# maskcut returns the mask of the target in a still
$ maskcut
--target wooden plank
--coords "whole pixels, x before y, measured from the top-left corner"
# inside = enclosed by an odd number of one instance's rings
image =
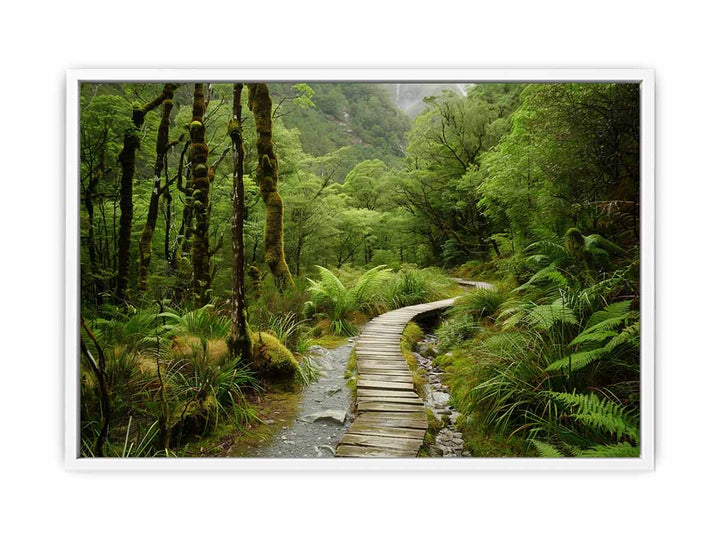
[[[374,361],[364,360],[362,361],[358,361],[358,368],[359,370],[376,368],[377,369],[399,370],[409,374],[409,369],[407,363],[403,363],[392,361]]]
[[[413,379],[409,372],[406,374],[401,374],[403,373],[393,375],[389,374],[361,374],[361,378],[368,380],[374,380],[396,382],[407,382],[412,383]]]
[[[424,405],[397,403],[390,403],[374,401],[359,403],[358,406],[359,413],[368,412],[424,412]]]
[[[347,433],[342,437],[340,445],[353,445],[380,448],[387,448],[407,451],[408,453],[416,454],[422,444],[422,440],[414,438],[401,438]]]
[[[403,365],[399,363],[376,363],[368,361],[363,362],[358,362],[358,371],[377,372],[381,372],[385,371],[390,372],[401,372],[406,374],[410,372],[407,364]]]
[[[398,413],[394,412],[365,412],[358,415],[355,421],[360,425],[364,426],[381,425],[391,427],[399,427],[420,428],[427,429],[428,424],[426,415],[409,412]]]
[[[409,375],[410,373],[409,369],[407,365],[403,365],[388,363],[367,362],[363,363],[358,363],[358,372],[369,372],[373,370],[377,371],[381,371],[385,370],[390,371],[395,371],[401,374]]]
[[[400,351],[381,352],[373,351],[362,351],[358,354],[356,351],[356,356],[358,360],[377,361],[395,362],[402,363],[407,361]]]
[[[408,451],[394,449],[366,447],[350,445],[338,445],[335,455],[337,457],[375,457],[379,458],[388,457],[413,457],[406,452]]]
[[[414,388],[412,383],[396,382],[372,381],[361,378],[358,378],[357,383],[357,388],[372,388],[381,389],[404,390],[408,390],[412,391]]]
[[[355,421],[350,427],[366,429],[380,427],[415,429],[422,430],[423,434],[428,427],[427,421],[423,422],[419,420],[415,420],[404,418],[397,419],[395,418],[386,418],[382,420],[362,421]]]
[[[394,363],[403,364],[407,365],[407,361],[400,353],[388,354],[373,354],[364,352],[357,356],[357,361]]]
[[[385,390],[369,389],[357,389],[357,397],[399,397],[401,398],[406,397],[409,395],[418,397],[414,392],[402,391]]]
[[[347,433],[355,434],[381,436],[410,438],[424,440],[425,431],[424,429],[402,428],[398,427],[376,426],[365,426],[353,424]]]
[[[358,404],[367,403],[393,403],[400,404],[419,405],[423,405],[422,400],[415,396],[413,396],[411,392],[407,392],[408,396],[404,397],[393,397],[371,396],[358,396],[357,401]]]
[[[396,374],[405,375],[409,373],[409,370],[406,368],[396,368],[384,366],[380,367],[381,366],[370,367],[366,366],[364,367],[358,367],[358,372],[360,375],[367,374],[386,374],[391,375]]]

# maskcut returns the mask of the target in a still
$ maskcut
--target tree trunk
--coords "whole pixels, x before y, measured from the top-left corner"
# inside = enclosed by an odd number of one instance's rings
[[[158,217],[161,192],[161,177],[165,164],[165,158],[169,145],[170,114],[172,110],[175,85],[166,85],[165,92],[167,96],[163,103],[163,111],[157,134],[156,147],[156,157],[154,171],[153,189],[151,195],[146,223],[141,237],[140,244],[138,289],[143,292],[147,286],[147,280],[152,252],[152,241]]]
[[[298,234],[298,240],[296,250],[296,273],[295,271],[296,276],[300,277],[301,267],[301,257],[302,249],[304,241],[304,234],[299,229]]]
[[[120,206],[121,213],[119,222],[118,239],[118,273],[116,291],[116,297],[121,302],[127,299],[130,274],[130,254],[133,212],[133,183],[136,160],[136,153],[140,144],[139,133],[147,113],[159,106],[168,96],[169,88],[176,85],[165,85],[162,93],[143,107],[133,109],[132,117],[134,126],[125,131],[123,148],[118,157],[121,167]]]
[[[88,217],[88,236],[87,243],[94,290],[95,303],[99,306],[102,302],[102,294],[105,288],[102,280],[99,276],[99,270],[95,232],[95,204],[94,200],[96,195],[97,188],[106,171],[106,165],[105,161],[106,149],[107,129],[103,134],[99,150],[98,164],[91,172],[87,189],[84,195],[84,202]]]
[[[193,269],[192,286],[196,306],[201,307],[209,302],[210,296],[209,239],[209,171],[207,162],[209,150],[205,140],[205,126],[203,122],[205,110],[204,92],[202,83],[195,84],[192,118],[190,126],[190,153],[192,200],[192,208],[195,220],[195,225],[192,229],[192,263]]]
[[[250,84],[248,102],[254,116],[257,139],[257,145],[258,162],[256,176],[262,198],[266,207],[265,238],[265,261],[274,277],[276,286],[281,291],[294,283],[285,257],[283,232],[284,226],[284,208],[282,199],[277,189],[278,179],[278,163],[272,139],[272,103],[267,84]]]
[[[80,342],[81,350],[87,359],[90,366],[97,379],[100,397],[100,401],[102,421],[101,429],[94,447],[94,452],[97,457],[102,457],[105,455],[104,450],[105,443],[108,437],[111,414],[109,391],[105,356],[103,351],[95,336],[85,322],[81,317],[81,326],[86,332],[92,341],[98,354],[98,360],[95,359],[82,338],[80,336]]]
[[[232,322],[228,345],[231,356],[242,360],[249,361],[252,354],[252,344],[247,319],[247,314],[245,305],[244,268],[244,184],[243,173],[244,155],[241,120],[242,108],[241,100],[243,84],[235,83],[233,90],[233,116],[228,126],[228,133],[233,143],[233,206],[232,229],[233,265],[233,285],[232,289],[231,316]]]

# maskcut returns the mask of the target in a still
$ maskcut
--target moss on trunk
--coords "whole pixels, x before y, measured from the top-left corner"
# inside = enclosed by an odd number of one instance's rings
[[[294,283],[285,258],[284,245],[284,208],[282,199],[277,189],[278,181],[278,161],[274,151],[274,146],[272,138],[272,103],[267,84],[249,84],[249,105],[253,113],[257,135],[257,145],[258,163],[256,173],[256,180],[259,186],[261,195],[266,207],[265,236],[265,261],[274,277],[276,286],[281,291]]]
[[[228,126],[228,134],[232,141],[233,147],[233,206],[232,229],[233,265],[232,310],[231,316],[232,322],[228,344],[231,354],[248,362],[252,355],[252,342],[249,329],[245,304],[244,269],[244,244],[243,240],[244,224],[244,187],[243,172],[244,154],[241,119],[242,111],[241,100],[243,85],[237,82],[233,89],[233,109],[232,118]]]
[[[156,157],[154,169],[154,182],[150,200],[146,222],[140,241],[138,289],[144,291],[147,286],[147,280],[152,252],[152,242],[159,212],[159,204],[161,193],[161,177],[165,164],[165,160],[169,146],[169,136],[170,116],[173,106],[173,96],[177,85],[167,84],[164,91],[167,97],[163,102],[163,109],[160,123],[158,129],[156,143]]]
[[[210,299],[209,237],[209,193],[210,189],[208,159],[209,150],[205,140],[205,132],[204,117],[205,111],[204,86],[201,82],[195,85],[194,93],[192,119],[190,126],[190,160],[192,199],[192,212],[195,223],[192,229],[192,253],[191,257],[193,270],[192,287],[196,305],[200,307],[207,304]]]
[[[121,168],[120,207],[121,214],[119,222],[118,239],[118,272],[116,288],[116,297],[121,302],[127,299],[130,274],[130,253],[132,230],[133,208],[133,184],[136,161],[136,154],[140,144],[139,133],[147,114],[167,99],[172,97],[172,93],[168,93],[169,87],[173,87],[174,92],[174,85],[165,85],[163,91],[153,100],[142,107],[134,107],[132,114],[133,126],[125,132],[123,144],[123,148],[118,157]]]

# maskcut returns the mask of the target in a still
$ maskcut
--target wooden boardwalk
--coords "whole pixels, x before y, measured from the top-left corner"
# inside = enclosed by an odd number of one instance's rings
[[[357,358],[357,417],[339,443],[336,450],[336,457],[415,457],[421,447],[428,424],[423,402],[414,390],[412,376],[407,363],[401,352],[400,343],[405,326],[418,315],[446,308],[454,304],[455,298],[435,302],[410,306],[389,312],[372,319],[364,328],[356,344],[355,351]]]

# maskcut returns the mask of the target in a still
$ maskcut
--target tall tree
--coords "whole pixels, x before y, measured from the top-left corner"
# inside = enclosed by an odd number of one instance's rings
[[[192,208],[195,224],[192,230],[193,237],[192,248],[192,264],[193,268],[192,287],[196,304],[201,307],[209,302],[210,273],[209,260],[209,195],[210,185],[208,161],[209,150],[205,140],[205,129],[204,118],[206,106],[203,83],[196,83],[194,91],[192,113],[192,120],[190,124],[190,159],[192,198]]]
[[[136,161],[136,154],[140,144],[139,134],[147,114],[167,99],[171,99],[175,88],[174,84],[166,84],[160,94],[142,107],[134,107],[132,114],[133,126],[125,131],[123,148],[118,157],[121,167],[120,206],[121,213],[118,234],[118,274],[116,292],[118,300],[123,301],[127,299],[130,273],[130,253],[132,230],[133,208],[133,184]]]
[[[147,280],[152,252],[152,241],[158,217],[160,198],[163,192],[169,188],[169,182],[163,187],[161,183],[162,172],[166,167],[166,156],[170,147],[169,138],[170,115],[173,107],[173,96],[177,85],[166,85],[168,97],[163,101],[163,109],[160,123],[158,129],[156,143],[156,157],[154,169],[153,189],[151,195],[146,222],[141,238],[140,243],[138,289],[145,290],[147,285]]]
[[[106,123],[97,143],[92,145],[84,145],[82,150],[89,164],[88,183],[83,194],[83,199],[88,219],[87,245],[94,291],[93,295],[98,306],[102,303],[102,294],[105,288],[102,280],[99,276],[98,256],[95,235],[95,200],[98,186],[105,177],[106,167],[106,149],[109,127]]]
[[[229,342],[229,350],[233,356],[248,360],[251,356],[252,346],[247,319],[245,303],[244,272],[244,243],[243,239],[244,225],[244,182],[243,175],[244,155],[242,131],[242,106],[241,102],[243,83],[235,83],[233,89],[233,101],[232,118],[228,126],[228,133],[233,143],[233,204],[232,227],[233,266],[232,307],[231,317],[232,321]]]
[[[258,159],[256,177],[260,190],[260,194],[266,206],[265,235],[265,260],[274,277],[276,286],[281,291],[294,283],[285,257],[284,246],[284,208],[282,199],[278,191],[278,161],[274,151],[274,146],[272,136],[272,103],[267,84],[260,83],[248,85],[249,94],[248,98],[249,104],[254,116],[257,137],[256,144]]]

